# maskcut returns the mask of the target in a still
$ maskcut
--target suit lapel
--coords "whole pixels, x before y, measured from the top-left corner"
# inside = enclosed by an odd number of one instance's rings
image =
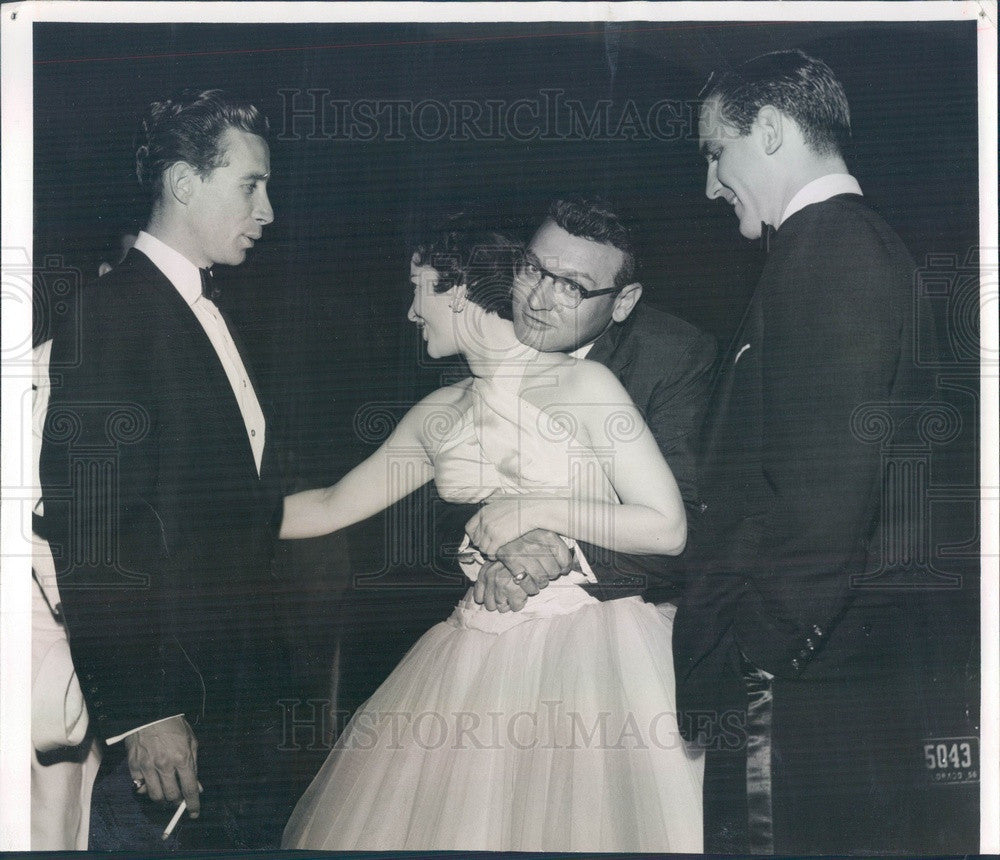
[[[129,256],[135,255],[141,281],[157,291],[170,309],[171,314],[176,323],[177,335],[186,342],[187,347],[177,346],[189,356],[190,361],[203,370],[200,380],[211,394],[218,408],[233,451],[240,451],[250,473],[257,478],[257,471],[244,420],[238,402],[221,361],[207,334],[191,308],[166,276],[142,252],[131,249]],[[231,335],[232,329],[227,320]]]

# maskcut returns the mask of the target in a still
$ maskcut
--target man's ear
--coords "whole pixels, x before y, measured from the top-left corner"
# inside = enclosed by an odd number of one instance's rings
[[[192,165],[183,161],[177,161],[170,165],[164,173],[163,179],[165,194],[183,204],[187,204],[190,200],[194,191],[195,182],[200,179]]]
[[[622,289],[617,296],[613,307],[612,318],[615,322],[620,323],[624,321],[630,314],[641,297],[643,289],[641,283],[633,282]]]
[[[759,110],[754,122],[754,127],[760,136],[761,145],[766,155],[771,155],[780,148],[783,140],[784,129],[783,124],[783,115],[779,109],[772,105],[765,105]]]

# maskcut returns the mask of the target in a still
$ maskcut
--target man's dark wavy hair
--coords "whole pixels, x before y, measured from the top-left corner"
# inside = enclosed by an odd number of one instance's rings
[[[444,218],[418,242],[413,254],[413,261],[420,266],[430,266],[438,272],[439,280],[434,292],[442,293],[457,285],[465,285],[467,298],[478,306],[507,320],[513,319],[511,296],[514,268],[522,253],[522,247],[501,233],[483,226],[479,219],[464,213],[457,213]]]
[[[749,133],[753,122],[762,107],[772,105],[796,121],[811,149],[819,155],[840,154],[851,140],[851,126],[849,106],[843,88],[828,65],[798,50],[789,50],[765,54],[752,59],[738,67],[713,73],[703,89],[700,97],[703,103],[718,100],[721,118],[744,135]]]
[[[621,288],[636,280],[638,261],[630,228],[625,224],[612,203],[603,199],[575,195],[554,200],[549,209],[548,217],[561,228],[572,235],[600,243],[610,245],[620,250],[625,255],[614,280],[614,286]]]
[[[191,164],[201,176],[223,165],[224,154],[219,147],[220,139],[228,129],[232,128],[268,139],[270,129],[268,120],[254,105],[221,89],[198,90],[185,89],[168,99],[152,103],[141,122],[136,141],[136,174],[140,187],[154,204],[162,196],[162,175],[173,164],[181,160]]]

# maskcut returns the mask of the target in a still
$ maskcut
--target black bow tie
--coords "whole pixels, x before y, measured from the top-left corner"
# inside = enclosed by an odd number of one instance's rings
[[[762,250],[765,254],[769,253],[770,249],[776,230],[774,227],[762,221],[761,224],[761,234],[760,241]]]
[[[217,300],[221,294],[221,289],[214,283],[214,276],[210,268],[199,268],[201,278],[202,292],[203,297],[213,301]]]

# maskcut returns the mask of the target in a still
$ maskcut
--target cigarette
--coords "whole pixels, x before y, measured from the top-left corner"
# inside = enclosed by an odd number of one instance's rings
[[[164,831],[161,838],[163,840],[168,839],[173,832],[180,819],[187,808],[186,800],[182,800]]]

